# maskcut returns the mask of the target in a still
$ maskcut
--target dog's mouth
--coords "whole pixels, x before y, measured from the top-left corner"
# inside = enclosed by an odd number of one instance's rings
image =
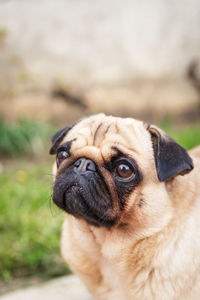
[[[80,217],[85,214],[87,213],[88,209],[89,209],[84,197],[83,198],[82,188],[78,186],[74,185],[72,185],[67,188],[67,189],[63,194],[63,209],[69,213],[74,215],[75,216]]]
[[[90,224],[96,226],[100,226],[111,227],[116,224],[118,218],[111,216],[113,215],[113,211],[112,207],[110,203],[106,203],[105,194],[104,196],[96,194],[94,199],[94,195],[88,189],[86,190],[82,187],[76,185],[72,185],[67,189],[63,195],[63,207],[65,211],[73,215],[78,218],[82,218]]]
[[[112,198],[104,181],[101,176],[96,173],[89,177],[87,176],[78,176],[72,172],[73,173],[68,174],[70,170],[66,170],[57,176],[54,186],[53,199],[56,205],[68,213],[78,218],[83,219],[90,224],[96,226],[104,226],[108,228],[114,226],[117,222],[117,217],[115,212]]]

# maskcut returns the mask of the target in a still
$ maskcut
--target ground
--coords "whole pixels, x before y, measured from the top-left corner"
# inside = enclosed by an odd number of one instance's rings
[[[92,300],[92,299],[79,279],[73,275],[70,276],[62,277],[58,279],[52,280],[44,284],[41,284],[37,286],[24,289],[5,295],[0,297],[1,300],[38,300],[81,300]]]

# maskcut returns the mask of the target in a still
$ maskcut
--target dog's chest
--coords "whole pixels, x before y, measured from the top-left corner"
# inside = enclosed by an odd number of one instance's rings
[[[119,242],[119,236],[118,239],[113,235],[106,239],[106,235],[100,231],[96,231],[95,234],[96,241],[100,248],[100,253],[101,253],[99,261],[99,266],[103,279],[103,289],[108,290],[106,299],[113,300],[126,300],[128,299],[123,285],[123,281],[121,277],[121,266],[123,270],[123,263],[122,258],[123,254],[122,243]]]
[[[101,259],[101,273],[103,277],[104,284],[103,289],[106,288],[104,289],[108,290],[107,295],[108,298],[109,296],[109,300],[117,300],[115,299],[125,300],[127,299],[125,293],[124,295],[124,290],[122,285],[121,282],[120,277],[116,270],[113,267],[109,261],[103,257]]]

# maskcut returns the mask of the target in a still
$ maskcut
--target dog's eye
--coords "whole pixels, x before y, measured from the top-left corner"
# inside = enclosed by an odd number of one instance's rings
[[[64,150],[60,150],[57,154],[56,160],[58,168],[60,166],[61,162],[67,158],[68,156],[69,158],[69,154],[66,150],[62,149]]]
[[[125,163],[119,162],[121,163],[118,163],[115,167],[114,172],[115,170],[116,175],[122,179],[127,179],[131,178],[134,174],[134,172],[130,165]]]

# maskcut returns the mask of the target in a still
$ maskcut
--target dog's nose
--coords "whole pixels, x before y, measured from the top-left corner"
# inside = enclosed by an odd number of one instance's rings
[[[77,172],[84,173],[90,171],[94,171],[92,172],[96,171],[96,167],[94,162],[92,160],[85,158],[79,158],[74,164],[74,170]]]

